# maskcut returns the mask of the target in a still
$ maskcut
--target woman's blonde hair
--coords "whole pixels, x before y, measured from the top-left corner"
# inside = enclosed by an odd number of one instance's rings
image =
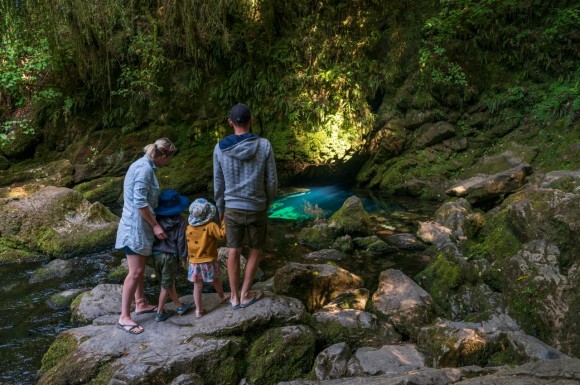
[[[167,138],[161,138],[157,140],[152,144],[149,144],[144,147],[144,151],[146,156],[151,160],[153,160],[164,155],[169,156],[174,155],[177,151],[177,147]]]

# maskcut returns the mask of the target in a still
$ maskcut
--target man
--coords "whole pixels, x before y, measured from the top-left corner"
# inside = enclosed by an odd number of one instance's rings
[[[220,219],[225,220],[226,230],[226,242],[228,249],[228,272],[231,291],[230,301],[232,309],[244,308],[260,300],[263,294],[259,292],[249,292],[259,265],[262,250],[267,238],[267,211],[276,194],[277,184],[277,176],[274,156],[271,144],[267,139],[261,138],[251,132],[253,118],[250,109],[244,104],[239,103],[231,109],[228,123],[234,128],[234,134],[227,136],[216,145],[213,153],[214,181],[214,195]],[[249,252],[245,269],[241,291],[239,291],[240,269],[240,257],[246,235],[248,240]]]

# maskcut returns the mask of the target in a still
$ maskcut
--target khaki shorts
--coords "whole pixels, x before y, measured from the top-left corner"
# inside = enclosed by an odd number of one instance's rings
[[[176,255],[167,253],[153,253],[152,255],[154,268],[161,284],[161,287],[165,289],[170,289],[175,281],[177,276],[179,265],[179,259]]]
[[[267,238],[267,210],[259,211],[254,211],[238,209],[232,209],[225,207],[224,219],[226,228],[226,244],[228,248],[240,248],[244,246],[244,242],[247,236],[247,244],[249,248],[258,249],[264,248]]]

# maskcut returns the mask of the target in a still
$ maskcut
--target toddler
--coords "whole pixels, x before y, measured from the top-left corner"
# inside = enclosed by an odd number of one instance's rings
[[[224,303],[230,299],[224,293],[220,275],[220,271],[218,263],[217,243],[217,239],[225,239],[225,225],[223,221],[219,227],[213,220],[216,213],[216,207],[205,199],[201,198],[195,200],[189,207],[190,214],[188,219],[189,225],[186,232],[188,254],[189,256],[188,278],[194,285],[193,295],[196,308],[196,318],[203,316],[202,291],[204,282],[213,282],[213,285],[220,299],[220,303]]]
[[[154,267],[161,284],[159,300],[155,317],[155,321],[159,322],[164,321],[172,315],[172,312],[164,310],[164,306],[169,294],[174,304],[179,315],[183,314],[192,307],[192,303],[182,303],[179,299],[175,286],[180,260],[180,258],[184,267],[187,261],[187,243],[185,238],[185,234],[187,226],[187,220],[179,214],[188,206],[189,202],[187,197],[179,195],[177,191],[173,190],[163,190],[160,196],[158,206],[155,210],[157,222],[162,226],[168,238],[162,240],[158,239],[154,242],[152,256]]]

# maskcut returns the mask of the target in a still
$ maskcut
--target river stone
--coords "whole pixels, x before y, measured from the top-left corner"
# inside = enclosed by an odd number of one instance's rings
[[[399,234],[394,234],[385,238],[385,242],[400,249],[405,250],[417,250],[421,251],[426,249],[427,245],[418,239],[416,235],[408,233],[401,233]]]
[[[319,353],[316,358],[314,370],[317,380],[337,379],[343,377],[346,372],[352,353],[347,343],[341,342],[328,347]]]
[[[417,237],[427,244],[432,244],[440,248],[445,244],[449,242],[452,234],[452,230],[436,222],[429,221],[425,222],[419,222],[419,228],[417,232]]]
[[[339,267],[321,264],[309,264],[289,263],[276,271],[274,279],[274,291],[276,294],[285,295],[300,299],[305,305],[308,311],[313,312],[319,309],[334,299],[346,290],[362,288],[363,284],[362,278]]]
[[[333,229],[335,233],[335,235],[340,236],[348,234],[350,235],[367,236],[372,234],[372,223],[369,215],[365,210],[362,202],[357,196],[348,197],[340,209],[335,212],[329,219],[329,227]]]
[[[304,259],[315,260],[320,260],[339,261],[347,258],[347,254],[341,251],[333,249],[323,249],[317,251],[311,252],[302,256]]]
[[[367,346],[368,347],[378,347],[386,344],[401,342],[401,335],[397,333],[392,325],[385,321],[381,320],[374,314],[360,310],[348,309],[328,311],[324,308],[313,314],[313,326],[317,334],[320,338],[328,343],[346,342],[355,347]]]
[[[374,310],[383,317],[389,320],[398,332],[404,335],[411,336],[415,336],[421,327],[431,322],[434,317],[435,310],[434,303],[430,295],[410,278],[398,270],[391,269],[381,272],[379,279],[379,285],[372,298]]]
[[[481,174],[460,182],[446,191],[446,194],[453,197],[464,197],[474,206],[481,206],[490,202],[495,203],[501,202],[504,197],[514,192],[528,182],[526,177],[532,174],[532,168],[528,163],[523,163],[513,168],[494,175],[483,175]]]
[[[18,199],[6,198],[0,206],[0,216],[5,219],[0,222],[0,235],[9,242],[20,245],[23,249],[38,251],[48,255],[61,256],[73,253],[80,254],[102,249],[109,246],[114,242],[119,219],[100,203],[91,204],[83,198],[82,194],[67,188],[48,186],[26,197]]]
[[[476,215],[472,210],[471,206],[467,200],[463,198],[457,200],[452,202],[447,202],[438,208],[434,215],[435,222],[436,222],[449,229],[451,229],[454,238],[461,241],[472,237],[482,227],[484,218],[482,214]]]
[[[522,323],[524,330],[533,333],[539,333],[544,341],[567,353],[578,354],[580,342],[578,320],[578,316],[573,309],[579,302],[577,271],[580,261],[577,259],[567,275],[560,270],[559,257],[560,252],[556,246],[544,240],[536,240],[523,245],[521,251],[509,259],[504,265],[503,295],[514,317]]]
[[[78,289],[71,289],[60,292],[53,295],[47,300],[47,305],[53,309],[60,309],[69,307],[75,298],[80,294],[86,291],[86,289],[76,288]]]
[[[248,364],[246,375],[249,383],[259,385],[268,385],[279,381],[302,377],[313,367],[316,337],[311,328],[301,325],[296,326],[285,326],[268,330],[254,342],[248,354]]]
[[[364,375],[371,376],[383,374],[397,375],[411,371],[421,369],[426,367],[423,355],[417,351],[415,345],[409,344],[405,345],[387,345],[378,349],[365,347],[358,349],[348,363],[347,374],[352,377]]]
[[[580,255],[580,212],[580,194],[573,194],[553,189],[529,188],[515,194],[507,200],[506,204],[501,206],[501,210],[507,215],[506,221],[509,227],[522,243],[538,239],[543,239],[557,246],[561,253],[558,260],[560,266],[570,266]]]
[[[299,233],[298,238],[299,243],[307,246],[311,249],[317,250],[329,248],[333,243],[335,238],[334,234],[334,230],[329,226],[327,222],[315,222],[314,225],[302,228]]]
[[[68,276],[72,272],[73,266],[73,262],[70,260],[57,259],[50,262],[45,266],[38,269],[34,272],[32,276],[29,280],[30,283],[37,283],[49,280],[56,278],[62,278]]]
[[[97,318],[104,315],[117,315],[120,313],[121,305],[122,285],[108,284],[100,284],[94,288],[79,295],[73,302],[71,306],[72,314],[71,321],[84,324],[90,323]]]

